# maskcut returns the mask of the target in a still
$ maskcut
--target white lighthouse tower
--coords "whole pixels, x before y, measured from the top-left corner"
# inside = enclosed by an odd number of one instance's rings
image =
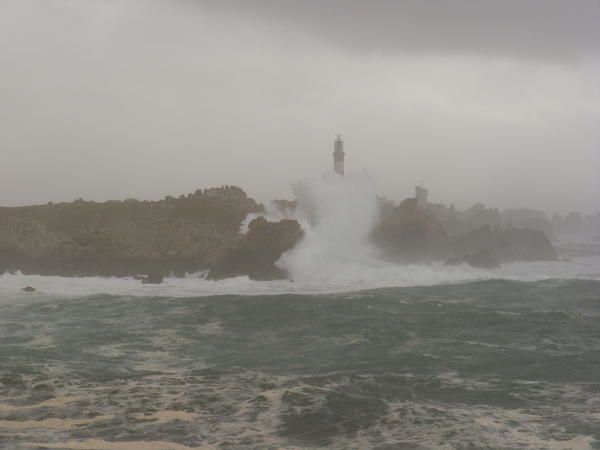
[[[343,145],[344,145],[342,140],[341,135],[337,135],[334,145],[334,150],[333,154],[334,160],[334,171],[339,174],[343,176],[344,174],[344,161],[345,153],[343,149]]]

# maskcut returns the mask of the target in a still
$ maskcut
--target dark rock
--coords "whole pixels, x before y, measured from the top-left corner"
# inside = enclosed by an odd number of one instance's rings
[[[207,278],[216,280],[226,278],[242,276],[247,276],[255,280],[271,280],[285,278],[287,274],[275,264],[282,254],[296,245],[304,235],[298,221],[285,219],[277,223],[269,222],[263,217],[259,217],[250,222],[248,231],[235,246],[225,253],[221,259],[217,261],[208,274]]]
[[[28,286],[24,288],[23,287],[22,291],[27,292],[35,292],[36,290],[35,288],[31,286]]]
[[[163,283],[164,279],[163,275],[159,273],[154,273],[156,274],[151,274],[141,277],[140,278],[143,284],[159,284]]]
[[[490,251],[483,250],[472,255],[456,257],[448,259],[445,263],[445,265],[459,265],[465,263],[473,267],[487,269],[496,269],[501,267],[499,261],[492,255]]]
[[[455,266],[460,265],[466,263],[464,255],[460,257],[454,257],[450,258],[445,261],[444,265],[449,266]]]

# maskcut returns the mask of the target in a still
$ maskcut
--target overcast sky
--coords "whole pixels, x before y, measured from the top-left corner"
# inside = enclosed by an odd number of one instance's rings
[[[223,184],[237,184],[258,200],[291,197],[290,182],[330,170],[335,133],[344,134],[347,171],[369,171],[381,194],[397,201],[412,195],[414,185],[423,179],[432,200],[467,207],[476,202],[498,207],[530,207],[556,211],[600,211],[600,0],[497,0],[400,0],[236,0],[0,0],[0,205],[17,205],[82,198],[93,200],[133,197],[153,199]]]

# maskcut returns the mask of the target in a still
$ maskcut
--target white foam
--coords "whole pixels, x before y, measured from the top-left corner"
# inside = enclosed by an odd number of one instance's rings
[[[363,275],[374,268],[381,268],[382,264],[376,258],[375,251],[367,242],[368,236],[376,221],[378,212],[376,192],[371,179],[365,174],[351,174],[343,177],[331,172],[320,179],[307,180],[294,184],[293,189],[297,202],[296,217],[302,225],[305,235],[303,239],[295,248],[283,255],[278,264],[287,271],[295,282],[323,284],[333,282],[343,284],[362,279]]]
[[[91,277],[83,278],[14,274],[0,275],[0,302],[41,298],[50,295],[60,297],[76,297],[99,294],[142,296],[160,296],[183,297],[231,294],[250,295],[263,295],[293,293],[304,294],[347,292],[385,287],[421,286],[491,279],[503,279],[523,281],[535,281],[553,278],[562,279],[591,279],[600,280],[600,257],[575,258],[570,262],[522,262],[503,265],[502,269],[489,271],[465,266],[448,266],[438,263],[429,266],[413,265],[402,266],[382,263],[370,267],[361,265],[361,272],[339,272],[334,278],[319,277],[291,282],[287,280],[260,282],[241,277],[218,281],[205,280],[198,274],[191,274],[184,278],[166,278],[163,284],[156,285],[144,284],[132,278],[109,278]],[[33,286],[38,290],[34,293],[26,293],[21,290],[26,286]]]

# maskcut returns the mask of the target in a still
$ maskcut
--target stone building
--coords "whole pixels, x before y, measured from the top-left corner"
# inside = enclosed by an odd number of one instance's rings
[[[343,176],[344,174],[344,161],[345,153],[343,148],[344,144],[341,138],[341,135],[337,135],[334,145],[334,150],[333,154],[334,162],[334,171],[339,174]]]
[[[417,208],[425,208],[428,204],[428,190],[422,187],[417,185],[416,187],[415,185],[415,195],[417,206]]]

